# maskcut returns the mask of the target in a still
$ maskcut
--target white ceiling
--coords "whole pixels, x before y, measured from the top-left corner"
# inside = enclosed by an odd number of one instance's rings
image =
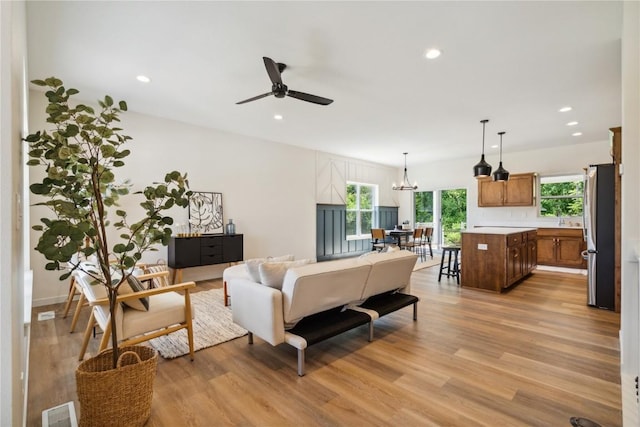
[[[486,151],[495,159],[499,131],[504,131],[504,158],[511,152],[537,148],[608,140],[607,128],[621,124],[621,1],[536,2],[383,2],[79,2],[27,2],[29,79],[57,76],[69,87],[79,88],[82,99],[92,101],[107,95],[126,100],[130,110],[241,134],[401,167],[405,150],[409,152],[409,164],[451,158],[480,156],[482,133],[481,119],[488,118]],[[334,99],[333,105],[321,106],[290,98],[269,97],[239,106],[235,102],[270,91],[271,85],[262,61],[263,55],[288,64],[282,79],[291,89]],[[437,60],[425,60],[424,51],[435,46],[444,52]],[[140,74],[151,76],[152,82],[144,85],[134,78]],[[572,112],[558,113],[559,107],[572,105]],[[282,122],[272,119],[275,113],[284,115]],[[569,128],[565,123],[575,120],[580,124]],[[584,133],[579,138],[570,135],[577,131]]]

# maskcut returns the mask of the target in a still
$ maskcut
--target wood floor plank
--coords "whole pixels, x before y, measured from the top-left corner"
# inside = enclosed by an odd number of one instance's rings
[[[369,343],[366,325],[307,348],[305,377],[296,376],[296,350],[286,344],[274,347],[257,337],[251,346],[245,337],[197,352],[193,363],[186,357],[170,360],[159,359],[151,417],[147,426],[355,426],[406,426],[564,426],[571,416],[586,417],[608,427],[621,426],[618,336],[619,314],[586,306],[586,276],[537,270],[529,278],[503,294],[461,288],[452,280],[437,281],[437,268],[426,268],[412,274],[412,293],[420,298],[417,321],[413,321],[410,307],[375,320],[375,340]],[[69,335],[70,318],[60,319],[61,305],[33,309],[27,426],[40,426],[41,410],[75,399],[75,368],[88,311],[84,309],[77,332]],[[55,320],[37,322],[37,312],[56,310]],[[199,282],[196,291],[221,287],[220,280]],[[90,342],[89,352],[94,355],[101,335]]]

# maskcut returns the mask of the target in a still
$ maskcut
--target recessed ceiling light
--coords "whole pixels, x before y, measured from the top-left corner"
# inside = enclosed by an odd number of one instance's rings
[[[572,107],[568,106],[566,106],[561,108],[557,111],[562,112],[567,112],[572,110]]]
[[[582,134],[582,132],[576,132],[571,135],[573,136],[581,136]]]
[[[565,125],[569,126],[573,126],[578,125],[578,122],[576,121],[573,121],[569,122]]]
[[[279,114],[275,114],[274,117],[275,120],[282,120],[283,118],[283,116]]]
[[[496,145],[491,145],[491,148],[495,148],[494,149],[499,147],[499,145],[495,144]]]
[[[441,51],[437,49],[433,48],[432,49],[428,49],[425,54],[425,57],[428,59],[434,59],[440,56],[441,55]]]
[[[135,78],[139,81],[144,83],[148,83],[152,80],[150,78],[144,75],[139,75]]]

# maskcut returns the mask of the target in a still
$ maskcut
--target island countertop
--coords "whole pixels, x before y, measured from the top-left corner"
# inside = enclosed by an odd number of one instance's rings
[[[537,228],[527,228],[505,227],[478,227],[476,228],[468,229],[461,232],[463,233],[486,234],[509,235],[507,234],[518,233],[533,231],[537,231]]]

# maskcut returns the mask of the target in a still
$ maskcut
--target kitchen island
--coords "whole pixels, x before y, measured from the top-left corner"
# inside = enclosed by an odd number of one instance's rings
[[[536,247],[537,232],[535,228],[482,227],[462,231],[461,252],[461,286],[466,287],[501,292],[529,274],[535,267],[537,263]]]

